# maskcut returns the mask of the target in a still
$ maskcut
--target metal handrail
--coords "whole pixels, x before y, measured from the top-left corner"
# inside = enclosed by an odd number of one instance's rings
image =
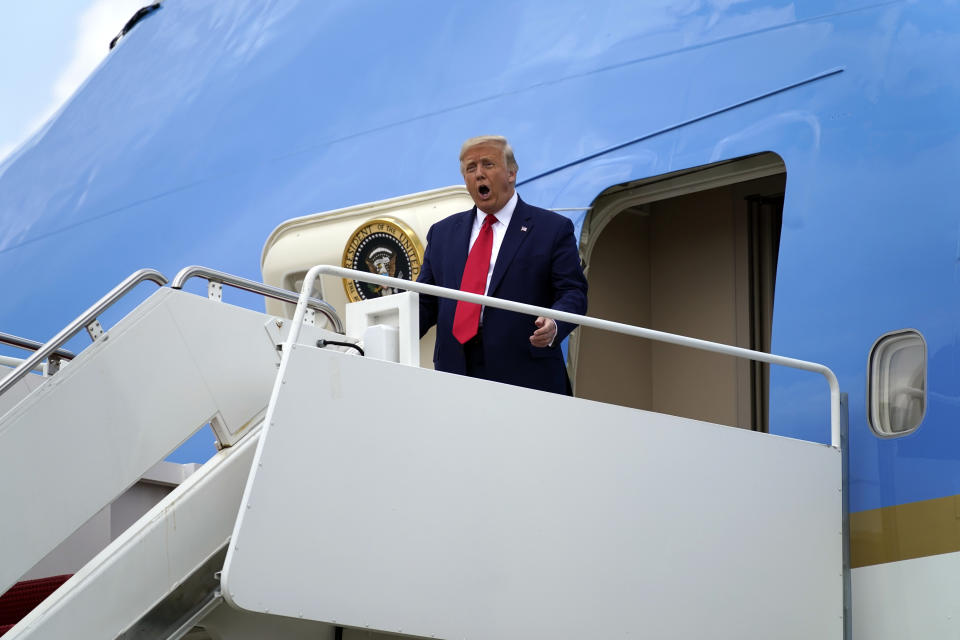
[[[11,334],[0,332],[0,343],[4,344],[28,351],[35,351],[42,347],[42,343],[38,342]],[[57,349],[53,355],[63,360],[69,360],[74,358],[75,354],[69,351],[62,349]]]
[[[166,284],[167,280],[163,274],[156,270],[147,268],[134,272],[64,328],[51,339],[36,350],[33,355],[26,359],[9,374],[0,381],[0,396],[36,367],[42,360],[55,353],[64,344],[77,333],[97,321],[97,317],[110,307],[138,284],[144,281],[151,281],[161,286]]]
[[[173,279],[171,287],[175,289],[182,289],[183,285],[190,279],[196,277],[204,278],[210,282],[215,282],[275,299],[292,303],[298,303],[300,297],[297,293],[223,272],[205,267],[196,265],[183,268]],[[331,323],[337,333],[344,334],[344,326],[335,308],[329,303],[321,299],[308,296],[307,303],[309,307],[323,314]]]
[[[831,431],[831,446],[839,450],[841,415],[839,382],[832,370],[821,364],[688,337],[512,301],[431,285],[328,265],[316,265],[307,272],[294,316],[293,325],[287,339],[289,344],[284,347],[284,362],[291,350],[290,346],[296,344],[306,310],[306,302],[317,275],[325,274],[441,297],[464,301],[535,316],[542,316],[574,324],[737,357],[819,373],[825,377],[830,389]]]

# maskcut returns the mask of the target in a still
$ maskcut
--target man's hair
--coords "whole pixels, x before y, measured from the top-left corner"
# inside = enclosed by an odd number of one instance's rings
[[[461,173],[463,173],[463,159],[468,150],[476,146],[484,144],[493,144],[499,146],[503,152],[506,165],[508,169],[515,172],[518,171],[518,166],[511,146],[505,137],[497,135],[484,135],[470,138],[463,143],[459,156],[461,167]]]

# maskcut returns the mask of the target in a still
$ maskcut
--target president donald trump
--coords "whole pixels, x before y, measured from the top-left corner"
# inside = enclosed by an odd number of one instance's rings
[[[564,216],[526,204],[514,191],[518,167],[510,145],[502,136],[481,136],[464,141],[460,154],[460,168],[468,191],[477,206],[439,221],[429,229],[424,260],[418,281],[578,314],[585,314],[587,285],[581,267],[572,223]],[[448,299],[420,296],[420,337],[436,324],[437,330],[434,365],[439,370],[568,395],[572,392],[559,344],[576,325]]]

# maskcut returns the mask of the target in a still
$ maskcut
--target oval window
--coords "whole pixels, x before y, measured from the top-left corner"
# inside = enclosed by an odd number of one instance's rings
[[[920,425],[926,410],[926,344],[920,333],[914,330],[903,330],[887,334],[878,339],[871,351],[868,367],[868,419],[873,430],[882,437],[900,436],[912,432]]]

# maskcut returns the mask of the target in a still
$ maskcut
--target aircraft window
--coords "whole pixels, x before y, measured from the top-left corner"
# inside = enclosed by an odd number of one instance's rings
[[[926,344],[921,334],[912,329],[888,333],[877,340],[871,351],[868,367],[868,410],[869,422],[876,434],[882,437],[901,436],[916,430],[924,416],[926,405]]]

